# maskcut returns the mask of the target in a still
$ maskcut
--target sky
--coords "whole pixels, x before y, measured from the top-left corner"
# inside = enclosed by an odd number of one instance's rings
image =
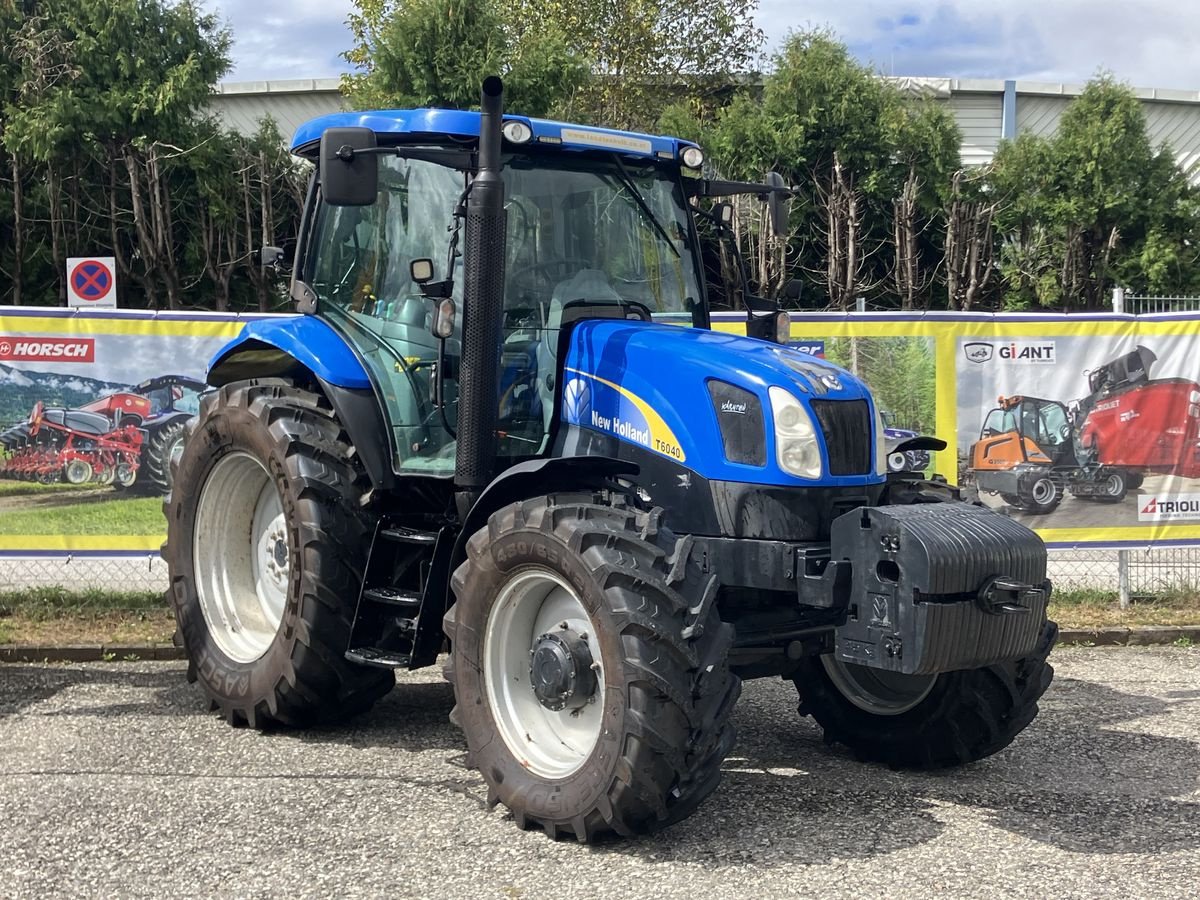
[[[1133,86],[1200,90],[1200,54],[1194,53],[1194,36],[1200,33],[1200,4],[1179,0],[1002,0],[948,0],[922,3],[879,0],[760,0],[757,22],[766,34],[769,48],[775,48],[790,30],[826,26],[848,45],[857,58],[884,73],[897,75],[995,78],[1080,83],[1105,68]],[[202,5],[216,12],[232,26],[234,67],[225,81],[330,77],[347,69],[339,54],[350,45],[350,35],[344,23],[351,4],[346,0],[202,0]]]

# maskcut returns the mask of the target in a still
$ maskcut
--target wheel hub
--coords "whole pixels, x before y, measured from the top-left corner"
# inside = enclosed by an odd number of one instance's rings
[[[581,634],[563,625],[559,630],[545,633],[538,637],[531,652],[530,677],[534,692],[542,706],[553,711],[580,709],[594,699],[597,683],[594,663],[586,635]]]

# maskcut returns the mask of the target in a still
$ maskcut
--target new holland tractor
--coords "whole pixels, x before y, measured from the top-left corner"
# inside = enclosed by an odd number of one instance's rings
[[[700,214],[727,221],[728,205],[699,213],[699,200],[743,193],[762,197],[778,222],[788,190],[776,175],[757,185],[704,179],[701,149],[682,140],[502,115],[500,79],[484,80],[481,112],[424,109],[329,115],[300,127],[292,149],[316,165],[290,278],[300,317],[253,322],[215,357],[166,502],[170,593],[191,677],[230,724],[262,728],[320,723],[364,711],[395,686],[395,671],[444,663],[471,764],[519,825],[581,840],[645,833],[685,818],[715,789],[735,736],[730,717],[744,677],[794,679],[804,712],[860,757],[919,769],[966,763],[999,751],[1030,723],[1051,678],[1045,547],[1031,531],[911,472],[887,476],[883,427],[869,391],[848,372],[779,344],[781,320],[765,301],[747,296],[749,338],[711,330],[696,223]]]

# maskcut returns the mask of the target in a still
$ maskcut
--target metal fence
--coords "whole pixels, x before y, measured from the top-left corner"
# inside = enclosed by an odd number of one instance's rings
[[[78,556],[0,559],[0,594],[35,589],[59,589],[74,595],[75,608],[87,608],[88,596],[103,592],[138,593],[165,593],[168,584],[166,564],[157,554],[140,557],[102,558]],[[1129,592],[1135,599],[1200,592],[1200,547],[1126,550]],[[1121,586],[1120,552],[1113,550],[1072,549],[1051,551],[1049,558],[1049,575],[1057,591],[1095,591],[1118,594]],[[97,596],[95,603],[107,610],[119,609],[111,599]]]
[[[1126,311],[1135,315],[1142,315],[1181,312],[1193,312],[1200,311],[1200,296],[1176,295],[1141,295],[1126,293],[1124,297]]]

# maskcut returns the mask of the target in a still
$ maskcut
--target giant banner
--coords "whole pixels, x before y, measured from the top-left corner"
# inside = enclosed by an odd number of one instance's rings
[[[1200,315],[1116,316],[813,313],[793,316],[792,345],[856,371],[871,387],[893,437],[934,433],[949,444],[943,453],[908,453],[895,467],[934,472],[978,489],[981,501],[1035,528],[1052,547],[1135,546],[1200,543]],[[0,308],[0,555],[153,553],[164,537],[161,501],[186,423],[196,413],[207,362],[219,347],[238,333],[244,320],[232,315],[93,312]],[[718,313],[714,328],[741,332],[743,317]]]
[[[914,432],[935,434],[948,443],[946,451],[912,465],[977,488],[981,501],[1033,527],[1053,547],[1124,547],[1200,543],[1200,314],[1168,314],[1159,316],[1095,315],[900,313],[820,314],[793,316],[792,344],[858,372],[872,389],[894,436]],[[716,327],[736,331],[742,326],[728,318]]]

